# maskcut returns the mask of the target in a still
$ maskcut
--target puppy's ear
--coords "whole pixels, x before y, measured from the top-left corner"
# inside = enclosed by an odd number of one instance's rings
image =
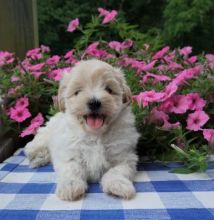
[[[57,99],[58,109],[63,112],[65,111],[65,91],[67,86],[68,80],[68,73],[65,73],[63,77],[60,82],[59,86]]]
[[[125,103],[130,104],[132,99],[132,94],[130,88],[126,85],[124,85],[123,101],[123,103]]]
[[[121,87],[122,87],[123,93],[122,100],[124,104],[127,103],[125,104],[130,104],[131,102],[131,100],[132,94],[130,89],[126,82],[124,75],[122,70],[118,68],[114,68],[116,75],[117,78],[120,83]]]

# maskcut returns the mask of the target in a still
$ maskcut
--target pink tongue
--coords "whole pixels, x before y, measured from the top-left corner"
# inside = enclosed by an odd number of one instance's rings
[[[89,126],[94,129],[96,129],[102,127],[103,123],[104,122],[102,117],[98,117],[88,116],[87,118],[87,122],[88,126]]]

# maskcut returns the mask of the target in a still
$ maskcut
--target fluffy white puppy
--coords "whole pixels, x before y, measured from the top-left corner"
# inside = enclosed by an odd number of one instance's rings
[[[132,198],[135,194],[135,189],[132,182],[136,171],[136,165],[138,158],[135,151],[135,147],[139,136],[134,125],[135,121],[130,105],[131,94],[120,69],[114,68],[110,65],[104,62],[97,60],[80,61],[70,73],[66,73],[61,81],[58,94],[61,111],[51,118],[45,127],[41,127],[33,140],[26,145],[25,150],[27,156],[30,162],[31,167],[36,167],[47,164],[51,161],[57,174],[57,185],[56,192],[59,198],[66,200],[75,200],[83,196],[87,189],[87,181],[100,181],[103,191],[107,193],[127,199]]]

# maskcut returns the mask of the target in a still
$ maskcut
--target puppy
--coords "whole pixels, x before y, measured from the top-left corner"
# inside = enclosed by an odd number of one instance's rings
[[[66,73],[60,83],[58,94],[60,112],[53,116],[45,126],[40,128],[33,140],[26,145],[25,152],[30,162],[31,167],[43,166],[51,161],[57,174],[57,181],[56,194],[63,200],[76,200],[83,196],[87,189],[87,181],[100,181],[103,191],[110,194],[126,199],[131,199],[135,194],[135,189],[132,182],[136,171],[136,165],[138,158],[135,152],[135,147],[139,136],[134,125],[134,116],[129,105],[131,100],[131,92],[125,81],[123,74],[120,69],[114,68],[110,65],[104,62],[97,60],[79,61],[70,73]]]

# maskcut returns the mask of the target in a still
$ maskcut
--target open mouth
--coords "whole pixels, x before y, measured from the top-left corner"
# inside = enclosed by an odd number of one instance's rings
[[[93,129],[97,129],[102,127],[104,125],[105,117],[105,116],[101,114],[97,114],[94,113],[86,115],[84,117],[88,126]]]

